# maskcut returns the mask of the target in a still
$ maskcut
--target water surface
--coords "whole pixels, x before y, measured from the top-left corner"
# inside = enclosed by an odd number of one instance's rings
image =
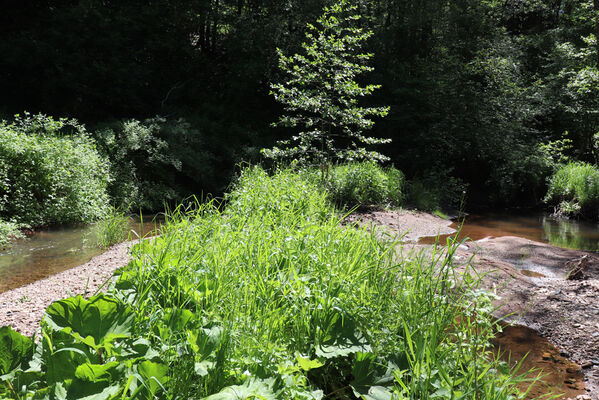
[[[12,247],[0,252],[0,293],[28,284],[85,263],[95,256],[100,254],[104,251],[94,246],[93,225],[80,225],[76,226],[59,227],[37,232],[30,238],[16,241]],[[131,220],[132,239],[136,239],[138,234],[143,236],[154,230],[157,225],[153,222],[147,222],[141,223],[137,220]]]
[[[589,251],[599,251],[599,224],[593,222],[561,219],[557,219],[545,214],[536,214],[528,215],[493,214],[479,215],[469,215],[465,220],[461,228],[460,238],[468,238],[472,240],[479,240],[487,237],[516,236],[532,240],[551,244],[560,247]],[[432,237],[421,238],[419,242],[423,244],[433,244],[436,238]],[[446,238],[457,234],[439,236],[441,243],[445,242]],[[450,226],[455,229],[459,229],[459,223],[455,222]]]

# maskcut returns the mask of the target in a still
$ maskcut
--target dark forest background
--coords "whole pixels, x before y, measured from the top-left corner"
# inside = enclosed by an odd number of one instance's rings
[[[307,22],[316,20],[328,0],[238,0],[138,1],[82,0],[8,2],[0,16],[0,115],[6,119],[24,111],[77,119],[84,124],[104,151],[128,161],[113,176],[134,170],[139,181],[149,182],[146,208],[158,207],[150,199],[179,199],[190,193],[222,193],[239,161],[259,162],[260,150],[291,134],[284,129],[269,126],[283,111],[270,94],[270,83],[284,79],[278,68],[277,47],[289,54],[300,50]],[[455,203],[465,189],[469,208],[508,206],[539,206],[546,189],[547,180],[555,163],[567,159],[597,163],[599,122],[599,75],[597,71],[597,39],[599,0],[501,0],[358,0],[365,27],[375,32],[367,45],[375,71],[364,76],[364,81],[383,85],[367,102],[371,105],[391,106],[389,117],[377,121],[372,136],[392,139],[392,143],[379,149],[413,181],[438,191],[443,202]]]

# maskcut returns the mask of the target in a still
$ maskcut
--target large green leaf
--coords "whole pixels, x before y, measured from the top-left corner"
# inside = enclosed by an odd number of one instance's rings
[[[391,398],[392,391],[384,387],[393,385],[394,379],[394,373],[397,369],[396,365],[385,360],[377,359],[375,355],[371,353],[356,353],[352,369],[352,373],[353,379],[350,384],[355,396],[359,398],[363,397],[367,399],[373,398],[382,399]]]
[[[249,399],[272,400],[276,400],[277,398],[273,389],[274,379],[263,380],[257,379],[252,379],[241,385],[229,386],[218,393],[205,398],[205,400],[244,400]]]
[[[324,317],[320,317],[313,322],[319,329],[322,334],[319,341],[320,343],[316,348],[316,354],[318,357],[329,358],[340,357],[359,352],[371,352],[371,347],[366,339],[358,329],[354,319],[349,316],[338,309],[332,309],[328,311]]]
[[[30,339],[16,332],[10,327],[6,326],[0,328],[0,375],[8,374],[10,371],[23,366],[30,360],[33,354],[33,341]]]
[[[45,325],[50,329],[56,331],[63,331],[80,338],[85,343],[93,347],[102,345],[118,338],[124,338],[130,336],[133,323],[134,314],[130,308],[117,300],[100,294],[87,300],[80,296],[58,301],[48,307],[44,321]]]
[[[138,371],[143,380],[144,385],[149,392],[151,399],[160,390],[162,389],[169,378],[168,373],[168,368],[166,365],[149,361],[143,361],[138,366]]]

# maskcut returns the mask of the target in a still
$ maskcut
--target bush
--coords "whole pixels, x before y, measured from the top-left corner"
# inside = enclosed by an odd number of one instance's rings
[[[403,192],[405,181],[403,173],[393,167],[384,168],[373,162],[361,162],[336,165],[331,170],[327,186],[332,200],[335,204],[346,207],[373,205],[385,205],[398,207],[403,204]]]
[[[96,150],[94,143],[83,127],[76,122],[63,119],[56,120],[42,115],[32,116],[27,114],[23,117],[16,116],[14,123],[0,122],[0,188],[2,194],[0,198],[0,218],[9,219],[19,223],[35,226],[93,221],[103,216],[107,209],[109,200],[106,190],[109,181],[108,163],[101,158]]]
[[[9,222],[0,220],[0,250],[1,250],[9,246],[11,241],[15,239],[19,239],[25,237],[19,229],[19,225],[13,222]]]
[[[556,212],[568,216],[575,216],[579,215],[590,218],[597,218],[599,215],[599,169],[591,164],[580,162],[573,162],[566,165],[560,166],[551,178],[549,184],[548,192],[544,199],[546,203],[552,205],[556,208]]]
[[[206,148],[203,135],[198,128],[182,118],[170,120],[158,117],[140,121],[134,119],[107,124],[95,130],[94,135],[100,150],[111,162],[111,175],[115,178],[109,186],[108,191],[115,204],[120,207],[129,206],[137,210],[155,211],[164,209],[165,203],[172,204],[179,202],[188,195],[197,193],[200,188],[205,189],[206,183],[218,175],[212,155]]]

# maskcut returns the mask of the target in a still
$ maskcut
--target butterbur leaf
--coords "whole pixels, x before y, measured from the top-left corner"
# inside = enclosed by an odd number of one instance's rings
[[[75,377],[83,381],[94,382],[112,382],[118,379],[121,373],[119,370],[119,362],[114,361],[103,365],[87,363],[78,366],[75,372]]]
[[[305,358],[298,354],[296,357],[298,364],[303,371],[310,371],[308,370],[319,368],[323,366],[325,364],[317,360],[312,360],[308,358]]]
[[[272,400],[276,400],[277,398],[273,389],[274,379],[271,378],[266,380],[256,379],[251,379],[247,381],[242,385],[229,386],[218,393],[207,397],[205,400],[244,400],[249,399]]]
[[[217,325],[209,328],[201,328],[193,331],[189,330],[187,332],[187,338],[195,354],[202,360],[206,358],[219,348],[223,331],[222,327]]]
[[[152,396],[164,387],[164,384],[169,380],[168,373],[168,368],[166,365],[149,361],[142,361],[138,366],[138,374],[142,377],[144,385],[148,390]]]
[[[32,358],[33,352],[33,341],[30,339],[14,331],[11,327],[6,326],[1,328],[0,329],[0,375],[8,374],[11,371],[17,368],[22,367]]]
[[[371,348],[366,339],[357,328],[355,321],[350,316],[345,314],[340,310],[330,310],[325,318],[322,318],[315,322],[324,333],[320,339],[320,343],[316,348],[316,356],[330,359],[328,358],[340,357],[359,352],[370,352]]]
[[[352,369],[352,373],[353,379],[350,384],[355,396],[359,398],[369,396],[376,386],[376,392],[382,395],[382,390],[384,386],[391,385],[394,380],[394,371],[398,370],[394,364],[381,359],[377,359],[373,353],[356,353]]]
[[[48,307],[44,321],[47,328],[57,331],[64,331],[82,339],[87,344],[91,346],[99,346],[118,338],[124,338],[130,336],[133,323],[134,314],[129,307],[117,300],[100,294],[87,300],[80,296],[58,301]]]

